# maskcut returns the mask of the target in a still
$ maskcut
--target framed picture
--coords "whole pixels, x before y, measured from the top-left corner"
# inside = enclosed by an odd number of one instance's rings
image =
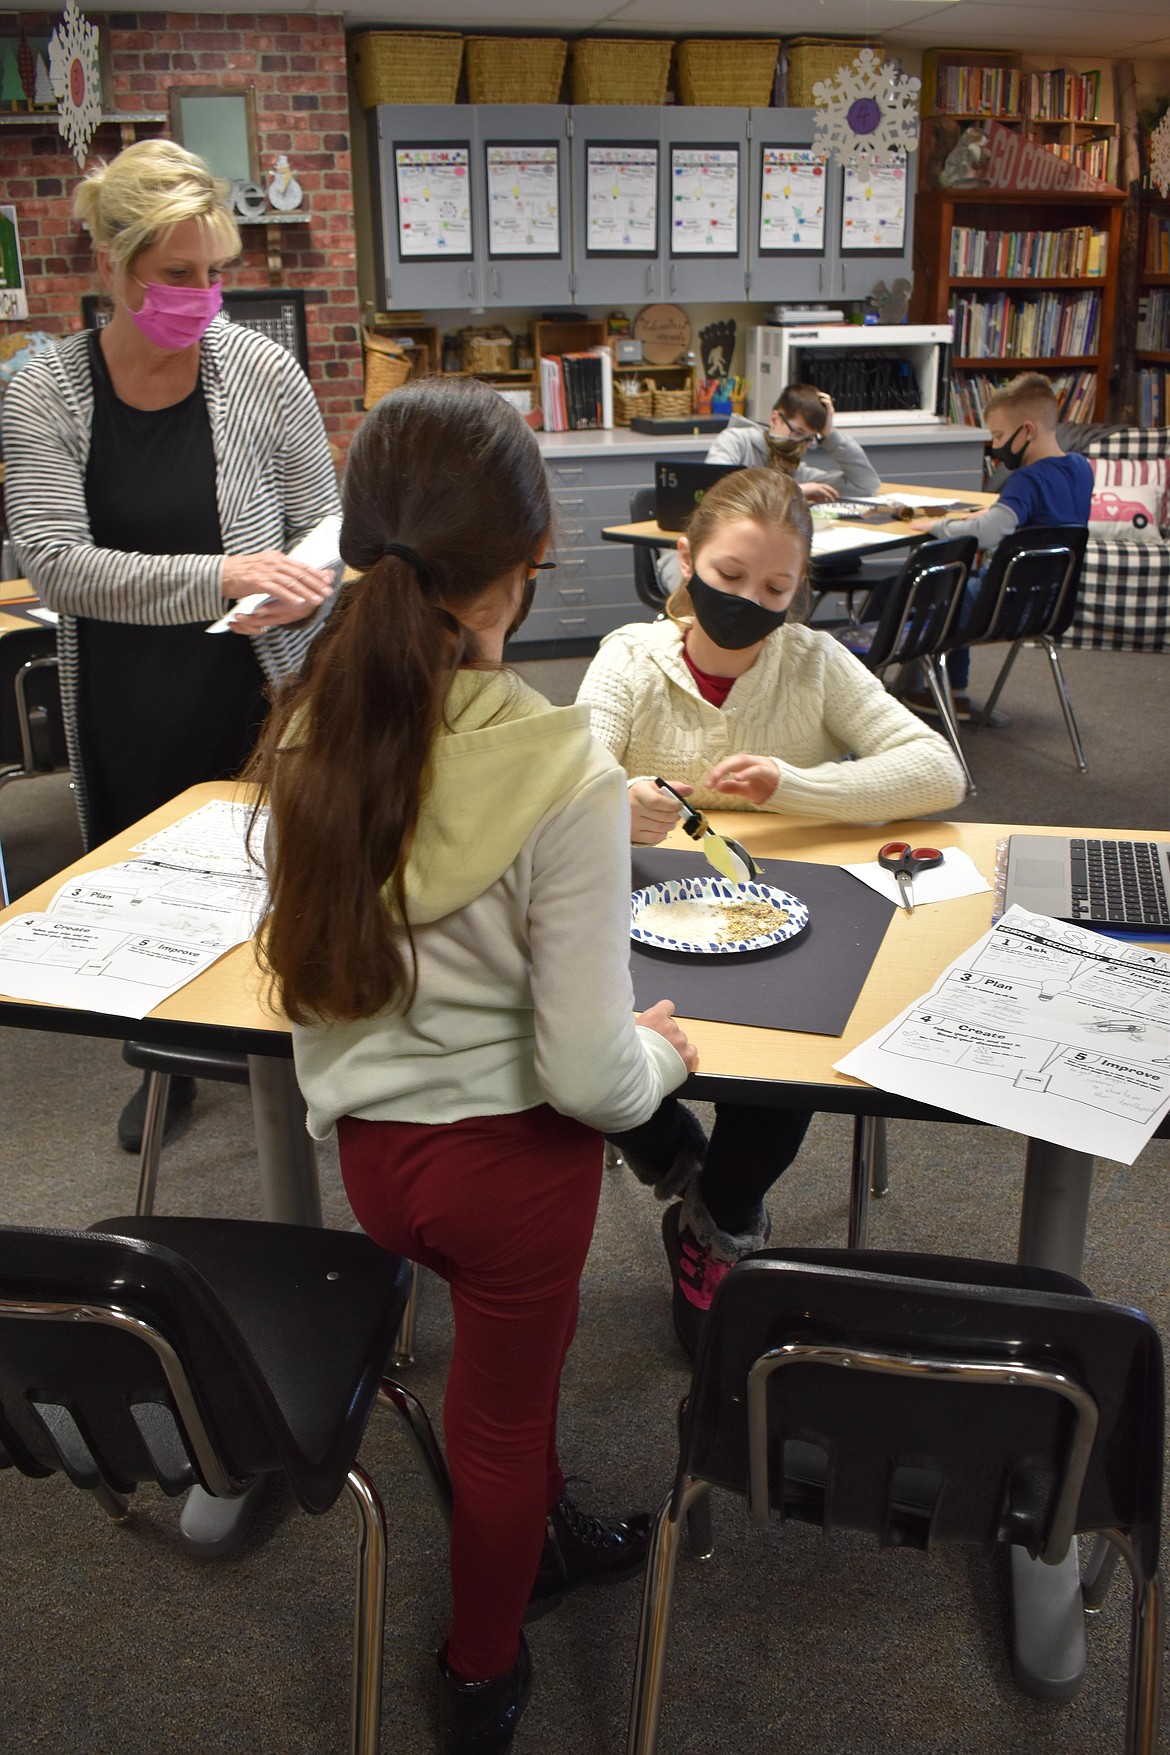
[[[58,106],[49,77],[49,45],[52,32],[64,22],[59,7],[56,12],[0,12],[0,115],[23,114],[53,114]],[[111,92],[113,88],[109,34],[106,21],[102,19],[86,20],[98,30],[98,56],[101,87],[99,96],[103,110],[112,108]]]
[[[16,206],[0,203],[0,320],[25,320],[29,314],[20,250]]]
[[[254,89],[251,85],[239,87],[219,86],[171,86],[168,92],[172,138],[203,159],[216,175],[231,182],[259,182],[260,170],[255,115]]]

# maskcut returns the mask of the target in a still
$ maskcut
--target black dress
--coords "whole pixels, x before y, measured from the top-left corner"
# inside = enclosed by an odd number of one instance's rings
[[[88,802],[91,846],[110,837],[192,784],[237,774],[252,750],[267,708],[265,679],[248,638],[234,634],[208,636],[205,623],[160,626],[79,618],[77,624],[79,667],[77,714],[78,740]],[[117,398],[95,332],[90,337],[95,408],[84,492],[95,546],[145,554],[218,554],[223,552],[216,497],[216,470],[210,419],[200,383],[183,401],[159,410],[138,410]]]

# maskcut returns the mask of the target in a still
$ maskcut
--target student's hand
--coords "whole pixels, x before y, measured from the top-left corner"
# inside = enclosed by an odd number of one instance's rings
[[[819,437],[822,442],[829,438],[834,428],[835,410],[831,396],[825,392],[819,392],[819,399],[826,412],[826,420],[825,425]]]
[[[742,752],[728,757],[716,765],[702,782],[703,788],[738,796],[757,806],[767,802],[776,789],[780,774],[779,766],[773,759]]]
[[[224,598],[234,599],[265,592],[273,601],[262,606],[245,620],[250,624],[260,617],[260,625],[244,630],[242,622],[233,625],[244,631],[258,632],[267,627],[301,619],[313,613],[333,592],[333,575],[298,562],[280,551],[271,550],[247,555],[226,555],[223,559],[221,592]]]
[[[839,493],[831,484],[821,481],[798,483],[801,492],[810,504],[831,502],[839,499]]]
[[[674,1001],[661,1000],[644,1012],[635,1015],[635,1022],[663,1036],[680,1055],[689,1073],[694,1073],[698,1065],[698,1051],[684,1034],[674,1017]]]
[[[637,780],[630,783],[628,788],[631,814],[631,842],[636,845],[658,845],[680,820],[677,804],[649,780]],[[691,785],[671,780],[670,784],[682,796],[689,796],[695,790]]]

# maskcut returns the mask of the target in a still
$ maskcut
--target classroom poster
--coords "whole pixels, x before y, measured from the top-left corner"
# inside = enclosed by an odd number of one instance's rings
[[[589,254],[658,254],[658,228],[657,215],[659,150],[657,144],[590,143],[587,147],[586,170],[586,247]]]
[[[823,253],[825,241],[826,162],[820,154],[810,149],[782,146],[764,146],[762,164],[759,245],[761,252],[794,252]]]
[[[739,148],[735,146],[672,146],[671,155],[671,255],[738,255]]]
[[[0,320],[16,320],[27,319],[29,312],[20,251],[16,209],[14,205],[0,204]]]
[[[470,181],[470,153],[468,144],[401,146],[394,148],[398,203],[399,257],[403,260],[415,258],[468,258],[472,256]]]
[[[488,241],[489,256],[497,257],[557,257],[561,254],[559,202],[559,147],[555,142],[520,144],[495,144],[486,146]]]
[[[874,253],[902,253],[905,245],[907,170],[903,161],[895,164],[869,167],[869,181],[864,181],[854,168],[846,166],[844,174],[841,245],[843,251]]]

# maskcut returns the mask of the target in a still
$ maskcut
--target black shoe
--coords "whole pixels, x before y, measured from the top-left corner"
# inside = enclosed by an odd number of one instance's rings
[[[126,1104],[119,1118],[117,1130],[119,1144],[127,1152],[136,1154],[141,1151],[146,1109],[149,1074],[145,1074],[138,1089]],[[164,1144],[172,1137],[193,1102],[197,1087],[195,1079],[183,1075],[171,1076],[164,1120],[163,1140]]]
[[[525,1619],[528,1623],[557,1608],[567,1592],[586,1582],[628,1575],[644,1565],[653,1521],[650,1513],[636,1513],[624,1518],[596,1518],[582,1511],[566,1491],[549,1515],[546,1542]]]
[[[522,1635],[517,1663],[506,1673],[480,1682],[462,1682],[452,1675],[446,1663],[447,1644],[436,1654],[439,1673],[439,1723],[441,1755],[503,1755],[511,1747],[513,1735],[527,1705],[531,1689],[531,1661],[527,1645]]]

